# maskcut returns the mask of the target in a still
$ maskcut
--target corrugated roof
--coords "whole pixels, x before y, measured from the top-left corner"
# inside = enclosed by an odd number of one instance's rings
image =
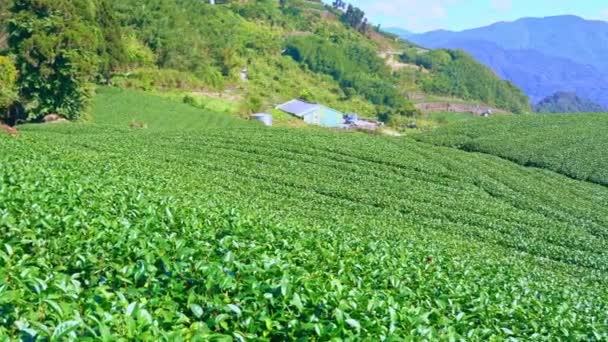
[[[299,117],[303,116],[307,113],[317,109],[321,107],[319,104],[306,102],[301,100],[292,100],[288,102],[278,106],[276,108]]]

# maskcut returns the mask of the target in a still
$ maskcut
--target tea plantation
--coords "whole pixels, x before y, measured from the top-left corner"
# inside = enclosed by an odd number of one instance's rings
[[[487,120],[473,120],[465,124],[451,125],[418,137],[420,140],[438,145],[457,147],[469,151],[476,151],[496,155],[513,161],[522,165],[549,169],[569,176],[573,178],[608,185],[608,134],[608,114],[552,114],[550,115],[534,115],[499,117],[494,117]]]
[[[59,124],[22,127],[19,140],[0,135],[0,339],[37,340],[331,340],[506,340],[608,340],[608,188],[541,170],[528,169],[495,157],[459,151],[396,138],[303,129],[267,129],[259,126],[189,130],[137,130],[122,124]]]
[[[94,123],[105,126],[126,127],[130,125],[144,125],[151,130],[174,130],[189,131],[212,127],[227,127],[250,126],[247,121],[238,119],[237,117],[208,110],[203,110],[174,99],[166,98],[139,91],[106,87],[99,87],[92,103],[93,118],[91,118]]]

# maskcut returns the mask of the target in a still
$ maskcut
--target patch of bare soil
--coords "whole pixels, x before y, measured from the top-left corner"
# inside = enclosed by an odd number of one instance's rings
[[[424,113],[437,112],[451,112],[470,113],[476,115],[482,115],[490,111],[496,113],[506,114],[506,111],[483,105],[475,105],[458,103],[442,102],[429,102],[425,103],[421,103],[415,104],[415,107]]]
[[[3,132],[16,138],[19,136],[19,132],[13,127],[3,124],[0,123],[0,132]]]
[[[44,115],[43,122],[46,123],[61,123],[68,122],[68,120],[56,114],[49,114],[45,116]]]

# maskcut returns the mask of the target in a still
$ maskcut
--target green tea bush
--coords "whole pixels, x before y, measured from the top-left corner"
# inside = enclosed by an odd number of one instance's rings
[[[608,157],[605,152],[608,147],[608,138],[605,133],[608,126],[608,114],[556,114],[554,115],[535,115],[496,117],[468,122],[458,125],[450,125],[416,138],[426,142],[496,155],[513,161],[522,165],[543,168],[564,174],[577,179],[608,185]]]
[[[23,126],[20,140],[0,135],[0,161],[0,338],[75,340],[300,340],[606,340],[608,336],[608,253],[608,190],[602,186],[577,181],[552,173],[528,169],[497,158],[387,137],[314,130],[200,127],[196,130],[134,130],[106,121],[105,126],[79,124]]]

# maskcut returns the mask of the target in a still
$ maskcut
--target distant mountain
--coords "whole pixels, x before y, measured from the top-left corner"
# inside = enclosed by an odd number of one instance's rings
[[[446,31],[440,30],[409,37],[415,42],[433,47],[440,47],[454,40],[485,41],[494,43],[503,49],[512,50],[534,50],[550,56],[565,58],[583,64],[589,64],[604,72],[608,72],[608,22],[586,20],[576,16],[555,16],[542,18],[525,18],[512,22],[500,22],[485,27],[459,32]]]
[[[557,92],[573,92],[584,96],[608,107],[608,76],[591,66],[577,63],[567,59],[549,56],[534,50],[505,50],[493,43],[482,41],[452,41],[444,47],[462,49],[473,55],[476,59],[490,68],[500,77],[511,81],[522,89],[530,98],[532,102],[536,103],[548,96],[552,95]]]
[[[389,28],[383,28],[382,30],[399,36],[405,39],[415,34],[413,32],[400,28],[395,27],[391,27]]]
[[[587,20],[574,16],[556,16],[544,18],[526,18],[511,22],[501,22],[486,27],[458,32],[440,30],[422,34],[407,36],[409,41],[431,48],[456,48],[465,50],[493,70],[500,76],[511,81],[525,91],[535,103],[559,91],[574,92],[608,107],[608,22]]]
[[[588,113],[605,112],[608,110],[600,105],[589,100],[581,98],[574,93],[560,92],[544,99],[535,106],[535,111],[541,113]]]

